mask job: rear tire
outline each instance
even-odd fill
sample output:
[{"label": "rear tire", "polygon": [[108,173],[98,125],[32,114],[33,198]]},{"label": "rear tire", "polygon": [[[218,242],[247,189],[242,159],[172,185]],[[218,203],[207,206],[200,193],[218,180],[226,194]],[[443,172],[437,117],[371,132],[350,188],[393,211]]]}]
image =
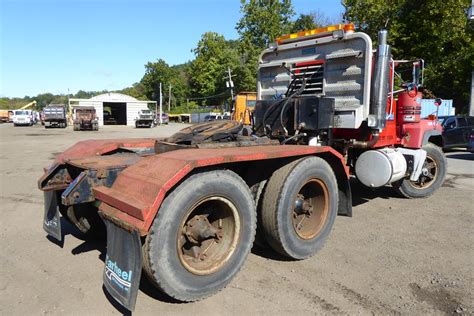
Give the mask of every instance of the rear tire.
[{"label": "rear tire", "polygon": [[182,301],[195,301],[208,297],[225,287],[239,271],[250,251],[254,240],[256,224],[255,206],[249,188],[239,176],[229,170],[217,170],[195,174],[188,178],[165,199],[155,219],[144,245],[144,269],[147,275],[156,286],[172,298]]},{"label": "rear tire", "polygon": [[401,195],[407,198],[424,198],[432,195],[435,191],[441,187],[444,182],[447,168],[447,160],[441,148],[432,143],[428,143],[422,147],[427,153],[427,157],[423,166],[423,170],[418,181],[411,181],[406,178],[398,181],[393,184],[394,189]]},{"label": "rear tire", "polygon": [[302,259],[310,257],[322,248],[334,224],[338,207],[338,186],[333,170],[326,161],[318,157],[307,157],[295,161],[275,171],[268,182],[263,198],[262,211],[262,225],[267,242],[273,249],[281,254],[294,259]]}]

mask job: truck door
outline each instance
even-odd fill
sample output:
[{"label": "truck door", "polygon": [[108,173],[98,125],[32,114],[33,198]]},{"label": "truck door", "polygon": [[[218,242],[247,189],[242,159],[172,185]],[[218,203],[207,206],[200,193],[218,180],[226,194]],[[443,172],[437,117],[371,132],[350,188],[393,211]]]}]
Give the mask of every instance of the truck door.
[{"label": "truck door", "polygon": [[469,143],[470,129],[467,123],[466,118],[457,118],[457,129],[459,129],[459,133],[457,134],[458,140],[457,144],[467,145],[468,141]]},{"label": "truck door", "polygon": [[456,122],[455,118],[453,117],[452,117],[447,119],[443,125],[443,127],[444,131],[443,131],[445,146],[448,147],[452,146],[452,145],[456,144],[455,136]]}]

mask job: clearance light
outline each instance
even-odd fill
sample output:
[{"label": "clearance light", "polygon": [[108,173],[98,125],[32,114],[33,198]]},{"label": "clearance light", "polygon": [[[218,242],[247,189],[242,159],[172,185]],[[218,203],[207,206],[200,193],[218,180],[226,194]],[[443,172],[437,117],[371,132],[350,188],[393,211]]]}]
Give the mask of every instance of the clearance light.
[{"label": "clearance light", "polygon": [[289,34],[278,37],[275,41],[279,44],[282,44],[290,42],[297,41],[309,38],[320,37],[329,33],[336,31],[352,32],[355,30],[354,26],[351,22],[350,24],[341,24],[333,25],[321,28],[303,31],[296,33]]}]

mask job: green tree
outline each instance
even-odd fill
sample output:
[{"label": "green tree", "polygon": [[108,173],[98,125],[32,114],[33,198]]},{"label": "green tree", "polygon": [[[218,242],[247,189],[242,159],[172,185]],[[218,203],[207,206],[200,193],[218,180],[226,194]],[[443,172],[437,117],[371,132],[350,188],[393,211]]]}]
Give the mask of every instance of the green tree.
[{"label": "green tree", "polygon": [[[175,65],[171,67],[174,75],[171,82],[172,86],[171,103],[174,107],[184,103],[186,98],[190,95],[190,78],[189,76],[190,62],[188,62],[183,64]],[[167,102],[171,102],[168,99]],[[169,86],[166,87],[169,88]]]},{"label": "green tree", "polygon": [[[213,32],[206,32],[201,38],[194,50],[195,58],[192,62],[189,69],[190,81],[192,91],[195,96],[204,97],[220,94],[227,91],[224,77],[229,66],[233,72],[239,67],[239,57],[235,42],[225,40],[224,36]],[[222,103],[226,96],[221,94],[219,97],[209,99],[207,103]]]},{"label": "green tree", "polygon": [[95,96],[103,93],[107,93],[109,91],[103,90],[105,91],[88,91],[80,90],[72,96],[75,98],[86,99],[88,99]]},{"label": "green tree", "polygon": [[50,93],[42,93],[44,94],[39,94],[35,97],[34,98],[37,102],[37,107],[41,109],[50,104],[54,103],[53,101],[55,100],[56,96]]},{"label": "green tree", "polygon": [[135,83],[130,87],[127,87],[116,92],[131,96],[139,100],[146,100],[147,98],[145,94],[145,89],[144,85],[141,82]]},{"label": "green tree", "polygon": [[186,79],[179,68],[169,66],[163,59],[160,59],[155,62],[148,62],[145,66],[145,73],[139,85],[135,86],[136,91],[131,93],[138,93],[145,96],[149,99],[157,101],[159,100],[159,86],[161,82],[164,104],[167,102],[168,93],[167,92],[170,85],[172,86],[174,97],[179,100],[183,99],[187,93],[187,86]]},{"label": "green tree", "polygon": [[392,52],[397,59],[407,59],[422,58],[426,61],[425,87],[438,97],[454,100],[454,105],[462,112],[466,111],[469,97],[471,74],[474,59],[473,28],[468,22],[466,15],[466,10],[470,5],[470,0],[429,0],[421,1],[399,0],[344,0],[343,3],[346,8],[345,19],[356,24],[356,29],[366,32],[375,40],[378,31],[386,26],[389,32],[389,42],[392,46]]},{"label": "green tree", "polygon": [[143,85],[145,94],[148,99],[153,100],[158,100],[159,96],[159,87],[161,82],[162,88],[171,81],[172,74],[169,66],[163,59],[159,59],[155,62],[148,62],[145,66],[145,73],[141,81]]},{"label": "green tree", "polygon": [[291,30],[292,33],[300,32],[301,31],[314,29],[318,27],[315,22],[313,16],[309,14],[300,14],[300,15],[294,23]]},{"label": "green tree", "polygon": [[342,21],[341,17],[330,17],[323,12],[318,10],[314,10],[307,14],[300,14],[292,26],[291,32],[293,33],[305,30],[308,30],[323,27],[340,23]]},{"label": "green tree", "polygon": [[243,15],[237,24],[236,28],[240,36],[240,43],[239,47],[241,56],[241,65],[238,70],[238,79],[242,90],[254,91],[256,86],[256,81],[258,57],[263,50],[279,36],[291,32],[292,20],[294,12],[291,0],[241,0],[241,12]]}]

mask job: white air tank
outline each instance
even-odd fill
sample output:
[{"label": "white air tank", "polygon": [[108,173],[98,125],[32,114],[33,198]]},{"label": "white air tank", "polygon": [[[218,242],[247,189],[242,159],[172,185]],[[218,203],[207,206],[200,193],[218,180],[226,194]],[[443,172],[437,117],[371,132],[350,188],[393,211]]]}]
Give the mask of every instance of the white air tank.
[{"label": "white air tank", "polygon": [[395,149],[387,148],[375,150],[369,150],[360,155],[356,162],[355,171],[357,178],[365,185],[371,187],[379,187],[396,181],[404,177],[406,173],[407,167],[406,159],[404,158],[403,154]]}]

